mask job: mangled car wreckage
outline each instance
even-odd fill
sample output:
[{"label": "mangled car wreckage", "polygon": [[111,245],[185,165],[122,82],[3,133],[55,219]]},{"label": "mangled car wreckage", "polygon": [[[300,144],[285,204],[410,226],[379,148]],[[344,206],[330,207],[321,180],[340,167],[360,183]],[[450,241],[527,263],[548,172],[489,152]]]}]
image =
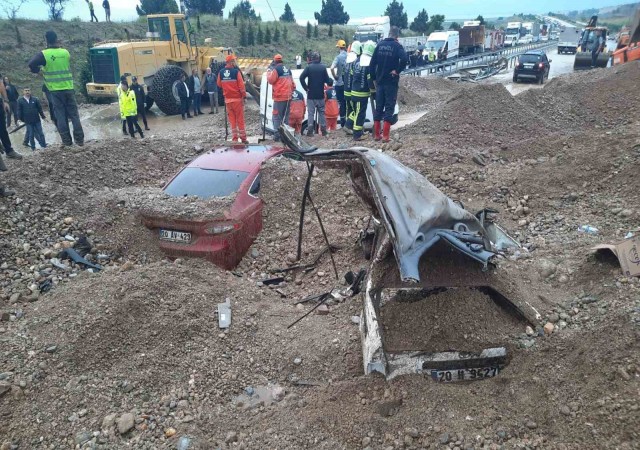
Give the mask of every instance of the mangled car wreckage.
[{"label": "mangled car wreckage", "polygon": [[[360,234],[370,261],[362,290],[363,308],[360,325],[365,373],[379,372],[389,379],[404,374],[421,373],[440,381],[461,381],[482,379],[497,375],[508,362],[509,356],[505,345],[478,349],[428,348],[407,349],[389,348],[386,344],[381,312],[386,305],[406,297],[409,292],[417,293],[417,301],[427,301],[439,292],[452,289],[474,288],[491,297],[494,302],[524,324],[536,325],[540,319],[540,314],[515,285],[492,270],[501,252],[509,247],[517,247],[518,243],[508,236],[492,219],[495,211],[484,210],[474,215],[446,196],[423,176],[380,151],[359,147],[340,150],[327,150],[310,147],[288,129],[283,129],[282,134],[286,143],[299,157],[310,164],[308,190],[313,164],[320,164],[347,170],[356,192],[372,213],[368,228]],[[395,322],[394,327],[403,326]]]}]

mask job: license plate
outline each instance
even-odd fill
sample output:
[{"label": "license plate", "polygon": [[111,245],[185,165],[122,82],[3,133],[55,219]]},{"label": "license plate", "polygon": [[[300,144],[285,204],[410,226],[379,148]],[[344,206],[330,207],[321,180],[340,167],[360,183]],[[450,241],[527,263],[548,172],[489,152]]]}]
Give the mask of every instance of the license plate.
[{"label": "license plate", "polygon": [[524,64],[524,68],[530,69],[534,67],[534,64]]},{"label": "license plate", "polygon": [[431,376],[434,381],[444,382],[472,381],[494,377],[499,374],[499,367],[483,367],[481,368],[447,370],[431,370]]},{"label": "license plate", "polygon": [[169,230],[160,229],[160,239],[167,241],[183,243],[191,243],[191,233]]}]

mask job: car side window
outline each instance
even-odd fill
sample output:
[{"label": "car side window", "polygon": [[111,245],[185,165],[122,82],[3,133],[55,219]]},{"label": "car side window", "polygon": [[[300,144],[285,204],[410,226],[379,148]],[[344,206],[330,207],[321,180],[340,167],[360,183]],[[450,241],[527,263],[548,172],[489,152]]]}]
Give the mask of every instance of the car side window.
[{"label": "car side window", "polygon": [[258,174],[251,185],[249,189],[249,194],[253,196],[259,195],[258,194],[260,190],[261,180],[261,176],[262,175]]}]

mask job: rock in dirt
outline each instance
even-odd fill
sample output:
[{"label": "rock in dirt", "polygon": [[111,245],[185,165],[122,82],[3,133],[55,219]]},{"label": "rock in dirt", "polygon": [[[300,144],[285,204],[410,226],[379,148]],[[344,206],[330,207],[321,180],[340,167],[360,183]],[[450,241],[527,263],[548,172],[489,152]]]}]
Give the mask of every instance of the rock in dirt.
[{"label": "rock in dirt", "polygon": [[124,434],[134,428],[135,424],[135,419],[133,413],[125,413],[120,416],[116,421],[117,429],[120,434]]}]

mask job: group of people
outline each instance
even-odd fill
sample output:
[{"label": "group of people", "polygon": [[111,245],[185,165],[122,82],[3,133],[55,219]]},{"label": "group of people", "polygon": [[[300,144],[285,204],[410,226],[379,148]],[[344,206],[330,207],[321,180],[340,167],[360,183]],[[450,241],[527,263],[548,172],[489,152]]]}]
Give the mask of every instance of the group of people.
[{"label": "group of people", "polygon": [[[91,22],[98,22],[98,19],[95,13],[93,2],[92,0],[86,0],[87,4],[89,8]],[[105,20],[107,23],[111,22],[110,17],[110,5],[109,0],[103,0],[102,5],[102,6],[105,11]]]}]

